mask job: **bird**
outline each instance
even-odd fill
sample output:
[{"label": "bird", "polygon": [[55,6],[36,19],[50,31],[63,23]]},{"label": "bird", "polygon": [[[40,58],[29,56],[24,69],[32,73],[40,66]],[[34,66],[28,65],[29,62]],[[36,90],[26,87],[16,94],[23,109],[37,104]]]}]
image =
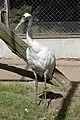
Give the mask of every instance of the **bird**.
[{"label": "bird", "polygon": [[[26,57],[28,66],[31,68],[34,74],[35,78],[36,95],[36,106],[38,109],[38,97],[37,99],[38,91],[38,87],[37,72],[40,76],[44,76],[44,83],[45,87],[44,92],[45,102],[44,106],[46,110],[46,81],[47,79],[51,80],[52,78],[52,77],[59,82],[65,85],[65,86],[67,85],[68,87],[69,79],[68,80],[66,76],[65,78],[65,75],[56,68],[56,59],[55,55],[54,50],[50,49],[46,46],[33,39],[32,38],[32,32],[31,27],[32,29],[33,16],[29,13],[24,13],[24,14],[21,19],[17,26],[16,25],[15,32],[18,29],[21,24],[26,22],[28,19],[28,22],[26,30],[26,41],[25,41],[28,47],[26,49]],[[54,77],[53,75],[54,73]]]},{"label": "bird", "polygon": [[[28,20],[28,23],[26,32],[26,36],[27,40],[26,42],[28,46],[26,50],[26,56],[29,67],[33,70],[35,77],[36,95],[37,95],[38,88],[37,73],[41,76],[44,75],[45,89],[45,102],[46,100],[46,80],[47,78],[52,79],[52,77],[53,71],[56,65],[56,60],[54,52],[50,49],[44,45],[35,40],[32,39],[32,33],[31,29],[33,20],[33,16],[31,14],[27,13],[25,13],[22,17],[20,21],[16,27],[15,30],[17,30],[20,25]],[[36,98],[36,105],[37,103],[37,96]],[[46,102],[45,103],[46,105]]]}]

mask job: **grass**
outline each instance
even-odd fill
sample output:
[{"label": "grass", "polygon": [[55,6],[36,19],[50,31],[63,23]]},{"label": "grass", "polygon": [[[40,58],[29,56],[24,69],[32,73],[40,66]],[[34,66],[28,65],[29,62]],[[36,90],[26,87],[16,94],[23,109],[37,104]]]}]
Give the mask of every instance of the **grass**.
[{"label": "grass", "polygon": [[[25,86],[24,88],[24,86],[20,84],[6,85],[0,84],[0,120],[24,120],[22,119],[27,120],[25,119],[31,120],[34,113],[35,112],[33,112],[35,108],[34,105],[33,106],[30,102],[29,104],[28,98],[27,100],[30,90],[29,88]],[[25,113],[25,108],[26,108],[30,111],[27,113]]]},{"label": "grass", "polygon": [[[35,92],[33,90],[33,88],[27,86],[22,84],[0,84],[0,120],[33,120],[35,116],[36,112],[35,111],[36,106],[35,108],[35,99],[31,101],[30,98],[31,92]],[[39,116],[41,116],[42,115],[40,111]],[[25,108],[27,108],[27,111],[25,111]]]},{"label": "grass", "polygon": [[[44,111],[42,107],[37,110],[36,111],[35,101],[35,97],[33,97],[34,95],[34,90],[33,86],[31,86],[23,84],[18,83],[8,84],[2,84],[4,83],[0,84],[0,120],[34,120],[34,118],[37,112],[38,112],[38,114],[39,120],[43,117]],[[57,112],[53,112],[53,110],[49,109],[50,110],[46,111],[46,116],[47,120],[55,120],[53,119],[58,120],[80,120],[80,105],[74,104],[76,105],[72,104],[71,105],[70,107],[69,107],[65,117],[65,119],[63,115],[59,117],[55,117],[59,114]],[[26,112],[25,109],[25,108],[27,108]],[[64,112],[63,113],[64,115]]]}]

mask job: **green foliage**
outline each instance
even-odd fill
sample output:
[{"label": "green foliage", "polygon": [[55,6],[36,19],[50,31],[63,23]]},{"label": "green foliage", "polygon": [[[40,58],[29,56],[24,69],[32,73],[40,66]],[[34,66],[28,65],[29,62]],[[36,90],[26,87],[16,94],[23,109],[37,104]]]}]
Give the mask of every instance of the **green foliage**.
[{"label": "green foliage", "polygon": [[22,7],[16,8],[11,9],[10,13],[10,17],[11,23],[18,23],[19,22],[22,15],[27,12],[31,12],[31,8],[32,9],[30,6],[26,6],[24,3],[24,5],[20,6]]}]

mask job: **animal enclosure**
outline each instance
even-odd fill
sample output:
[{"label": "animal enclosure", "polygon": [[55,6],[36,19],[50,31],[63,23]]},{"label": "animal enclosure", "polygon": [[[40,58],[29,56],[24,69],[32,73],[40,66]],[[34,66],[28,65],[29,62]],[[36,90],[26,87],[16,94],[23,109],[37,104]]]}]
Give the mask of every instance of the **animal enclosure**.
[{"label": "animal enclosure", "polygon": [[[41,36],[45,37],[47,34],[47,37],[52,37],[50,36],[54,37],[55,35],[57,36],[59,34],[79,34],[80,30],[80,22],[79,24],[80,18],[80,4],[79,0],[75,1],[76,0],[26,0],[28,1],[24,0],[23,1],[19,0],[19,2],[15,2],[12,0],[10,0],[10,20],[11,20],[10,22],[12,27],[16,26],[14,24],[18,22],[24,12],[30,12],[33,16],[34,21],[33,22],[33,36]],[[23,31],[25,34],[25,29],[23,25]]]}]

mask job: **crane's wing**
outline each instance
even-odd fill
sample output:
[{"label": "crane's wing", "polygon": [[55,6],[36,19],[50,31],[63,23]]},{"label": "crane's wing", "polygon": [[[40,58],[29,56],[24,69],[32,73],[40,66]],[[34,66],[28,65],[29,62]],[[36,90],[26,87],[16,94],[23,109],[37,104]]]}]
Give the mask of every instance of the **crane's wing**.
[{"label": "crane's wing", "polygon": [[43,64],[44,62],[43,61],[45,60],[41,59],[40,55],[39,57],[37,52],[32,49],[34,48],[30,48],[27,52],[26,54],[27,54],[28,63],[30,67],[34,70],[38,72],[40,72],[44,71],[44,65]]},{"label": "crane's wing", "polygon": [[28,62],[31,68],[40,73],[40,71],[43,75],[43,71],[44,72],[46,68],[50,67],[52,58],[51,57],[49,52],[50,52],[48,48],[46,47],[44,47],[40,52],[36,53],[37,52],[33,50],[33,48],[28,49],[27,54],[27,56]]}]

